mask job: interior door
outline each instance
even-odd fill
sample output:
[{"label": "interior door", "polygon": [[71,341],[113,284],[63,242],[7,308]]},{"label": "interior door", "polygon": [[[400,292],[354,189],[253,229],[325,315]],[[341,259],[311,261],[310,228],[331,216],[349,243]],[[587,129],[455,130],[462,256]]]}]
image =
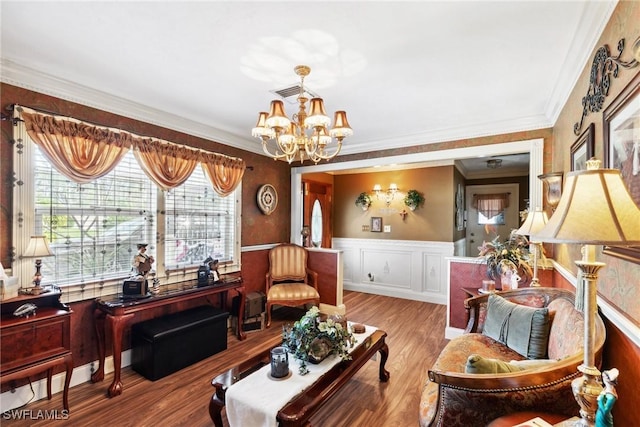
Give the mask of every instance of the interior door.
[{"label": "interior door", "polygon": [[304,243],[305,246],[314,247],[331,248],[332,230],[332,185],[326,183],[304,180],[302,182],[304,191],[303,206],[303,226],[309,227],[309,235]]},{"label": "interior door", "polygon": [[[479,253],[478,247],[482,245],[483,241],[489,241],[494,239],[498,235],[502,241],[508,240],[511,230],[519,228],[520,223],[519,216],[519,187],[517,183],[512,184],[484,185],[475,185],[466,187],[466,199],[467,221],[466,235],[467,249],[466,255],[470,257],[476,257]],[[509,205],[504,212],[504,224],[489,225],[488,227],[481,223],[477,209],[473,208],[473,198],[474,194],[492,194],[495,193],[509,193]],[[487,232],[487,228],[496,230]]]}]

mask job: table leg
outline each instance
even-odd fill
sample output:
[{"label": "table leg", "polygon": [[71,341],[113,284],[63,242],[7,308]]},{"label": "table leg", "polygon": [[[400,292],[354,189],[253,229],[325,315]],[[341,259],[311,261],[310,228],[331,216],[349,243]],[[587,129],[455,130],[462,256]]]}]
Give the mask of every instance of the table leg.
[{"label": "table leg", "polygon": [[388,358],[388,346],[383,338],[383,343],[379,351],[381,357],[379,371],[379,375],[380,381],[384,382],[388,381],[390,377],[390,373],[385,369],[385,365]]},{"label": "table leg", "polygon": [[122,340],[123,331],[128,321],[135,316],[132,314],[127,315],[117,316],[107,315],[106,318],[107,324],[111,327],[113,350],[114,374],[114,379],[108,390],[109,397],[113,397],[121,394],[123,389],[123,385],[121,381],[121,362]]},{"label": "table leg", "polygon": [[47,369],[47,399],[50,400],[51,400],[52,394],[51,388],[52,374],[53,369],[52,368],[48,368],[50,369]]},{"label": "table leg", "polygon": [[72,356],[73,355],[69,354],[65,356],[64,360],[66,367],[66,371],[64,387],[63,392],[63,406],[68,412],[69,410],[68,393],[72,374],[73,370],[73,361]]},{"label": "table leg", "polygon": [[246,334],[243,329],[243,321],[241,320],[243,316],[245,308],[245,302],[246,298],[245,287],[241,286],[236,289],[240,297],[240,301],[239,306],[237,332],[239,340],[243,340],[246,338]]},{"label": "table leg", "polygon": [[94,312],[94,325],[96,334],[96,338],[98,354],[98,366],[96,371],[91,376],[91,381],[95,383],[104,380],[105,349],[105,313],[97,309]]},{"label": "table leg", "polygon": [[213,422],[216,427],[223,427],[222,417],[221,414],[222,410],[225,405],[224,394],[224,390],[216,388],[216,392],[214,392],[211,398],[209,405],[209,413],[211,418]]}]

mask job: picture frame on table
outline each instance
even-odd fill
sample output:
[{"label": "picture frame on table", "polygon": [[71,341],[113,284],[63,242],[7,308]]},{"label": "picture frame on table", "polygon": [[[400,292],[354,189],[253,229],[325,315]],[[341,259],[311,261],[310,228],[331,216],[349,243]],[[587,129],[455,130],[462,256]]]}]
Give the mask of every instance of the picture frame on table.
[{"label": "picture frame on table", "polygon": [[[636,204],[640,206],[640,71],[603,112],[604,168],[620,169],[623,180]],[[603,252],[608,255],[617,257],[632,262],[640,264],[640,246],[628,246],[624,247],[612,246],[605,246]]]},{"label": "picture frame on table", "polygon": [[582,133],[570,148],[571,158],[571,171],[582,170],[586,170],[586,161],[594,156],[595,146],[595,126],[592,122]]},{"label": "picture frame on table", "polygon": [[371,220],[371,232],[382,232],[382,218],[380,217],[372,217]]}]

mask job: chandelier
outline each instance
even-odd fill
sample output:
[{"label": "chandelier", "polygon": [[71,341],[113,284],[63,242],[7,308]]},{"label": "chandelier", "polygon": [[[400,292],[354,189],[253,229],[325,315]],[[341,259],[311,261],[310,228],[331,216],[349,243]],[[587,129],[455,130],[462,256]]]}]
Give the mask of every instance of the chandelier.
[{"label": "chandelier", "polygon": [[[303,65],[299,65],[294,68],[295,73],[300,77],[300,93],[298,97],[299,109],[291,121],[285,114],[283,102],[279,100],[271,100],[270,112],[260,112],[256,126],[252,130],[252,135],[262,140],[263,151],[268,155],[276,160],[283,159],[290,163],[298,157],[301,163],[307,158],[317,164],[321,160],[330,160],[337,156],[341,149],[343,138],[353,135],[353,131],[348,122],[345,111],[335,111],[333,128],[328,130],[331,120],[325,111],[323,99],[315,97],[310,100],[309,114],[306,110],[306,104],[309,99],[305,97],[304,78],[311,72],[310,67]],[[337,142],[333,147],[334,137]]]}]

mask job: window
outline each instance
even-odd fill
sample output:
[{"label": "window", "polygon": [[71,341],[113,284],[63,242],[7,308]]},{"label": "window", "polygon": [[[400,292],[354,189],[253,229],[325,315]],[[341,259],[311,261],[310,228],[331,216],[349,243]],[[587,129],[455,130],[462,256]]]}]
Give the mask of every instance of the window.
[{"label": "window", "polygon": [[235,197],[221,197],[213,191],[201,168],[197,167],[186,183],[181,186],[166,193],[165,200],[166,220],[165,235],[165,266],[169,269],[196,264],[201,264],[208,256],[223,263],[234,259]]},{"label": "window", "polygon": [[[122,280],[131,274],[133,256],[137,253],[137,243],[149,243],[149,252],[157,260],[153,266],[162,280],[173,282],[195,277],[196,267],[208,257],[220,260],[220,264],[228,271],[237,270],[239,265],[239,217],[241,185],[228,197],[221,197],[215,192],[199,165],[184,184],[167,192],[160,191],[145,175],[131,151],[124,158],[110,173],[87,184],[78,185],[57,172],[25,132],[23,123],[16,125],[17,141],[14,157],[17,184],[14,191],[14,244],[16,248],[16,267],[21,277],[31,277],[34,271],[33,260],[19,258],[31,234],[45,234],[55,256],[42,258],[42,283],[80,289],[83,298],[93,297],[86,290],[98,289],[102,292],[105,285],[115,286],[109,293],[115,293]],[[182,270],[182,274],[170,274],[177,269]]]}]

